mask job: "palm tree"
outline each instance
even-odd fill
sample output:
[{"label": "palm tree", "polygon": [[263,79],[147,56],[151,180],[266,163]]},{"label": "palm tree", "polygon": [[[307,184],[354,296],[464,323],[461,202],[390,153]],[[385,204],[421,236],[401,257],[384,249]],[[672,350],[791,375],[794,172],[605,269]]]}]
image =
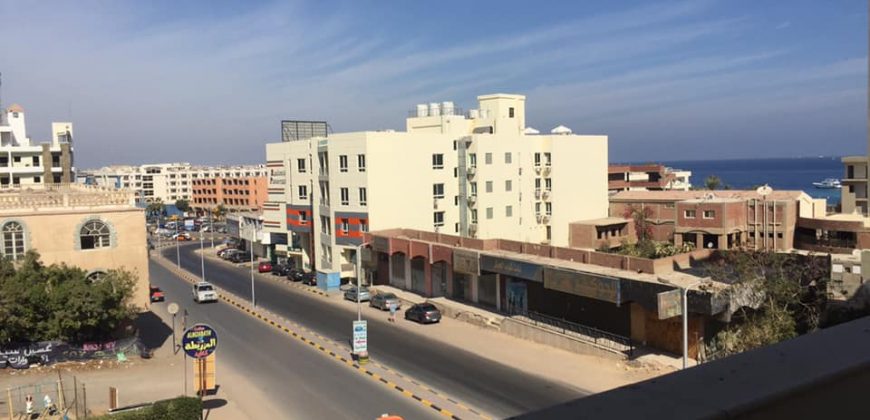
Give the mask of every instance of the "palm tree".
[{"label": "palm tree", "polygon": [[709,175],[705,180],[705,186],[707,190],[716,190],[722,185],[722,181],[721,180],[718,176],[714,175]]}]

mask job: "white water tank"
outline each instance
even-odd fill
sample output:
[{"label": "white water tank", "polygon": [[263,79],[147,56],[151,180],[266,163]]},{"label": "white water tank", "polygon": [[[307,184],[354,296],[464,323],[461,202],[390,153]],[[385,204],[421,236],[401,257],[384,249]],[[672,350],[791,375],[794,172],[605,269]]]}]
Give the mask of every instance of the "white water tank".
[{"label": "white water tank", "polygon": [[451,101],[446,101],[441,103],[441,109],[442,115],[453,115],[454,113],[454,108],[455,110],[454,103]]},{"label": "white water tank", "polygon": [[535,135],[540,134],[540,131],[532,127],[528,127],[523,130],[524,134],[529,135]]},{"label": "white water tank", "polygon": [[416,113],[417,117],[424,117],[428,116],[428,106],[425,104],[417,104],[416,107]]},{"label": "white water tank", "polygon": [[429,116],[439,116],[440,114],[440,105],[437,103],[430,103],[429,106]]},{"label": "white water tank", "polygon": [[475,119],[479,118],[479,111],[476,109],[470,109],[468,112],[469,118],[471,119]]}]

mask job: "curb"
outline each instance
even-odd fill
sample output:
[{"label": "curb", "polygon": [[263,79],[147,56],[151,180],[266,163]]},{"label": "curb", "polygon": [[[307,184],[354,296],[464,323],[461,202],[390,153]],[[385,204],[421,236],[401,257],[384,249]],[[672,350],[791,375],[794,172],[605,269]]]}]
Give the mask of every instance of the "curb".
[{"label": "curb", "polygon": [[[462,420],[457,415],[410,391],[369,370],[350,359],[324,347],[301,334],[285,326],[270,319],[237,300],[237,297],[221,288],[217,288],[220,292],[219,299],[228,303],[240,310],[270,325],[341,363],[373,379],[411,399],[437,412],[444,417],[457,420]],[[459,407],[485,420],[493,419],[459,402],[385,366],[373,361],[369,363],[422,387],[432,394],[445,399]],[[189,282],[196,283],[199,278],[180,268],[159,255],[152,260]],[[311,331],[314,336],[331,343],[337,343]],[[328,297],[329,295],[318,290],[312,292]]]}]

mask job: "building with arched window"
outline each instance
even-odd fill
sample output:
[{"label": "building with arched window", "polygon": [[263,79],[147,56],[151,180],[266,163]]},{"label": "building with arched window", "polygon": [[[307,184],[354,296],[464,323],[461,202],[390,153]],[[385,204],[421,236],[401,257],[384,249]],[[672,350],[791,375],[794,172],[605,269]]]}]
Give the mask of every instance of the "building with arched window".
[{"label": "building with arched window", "polygon": [[137,276],[137,288],[133,303],[146,310],[148,306],[148,253],[144,209],[136,207],[134,194],[126,190],[73,184],[61,186],[43,186],[24,189],[0,188],[0,257],[19,260],[30,250],[38,251],[44,264],[63,263],[81,268],[92,278],[96,279],[113,269],[125,269]]}]

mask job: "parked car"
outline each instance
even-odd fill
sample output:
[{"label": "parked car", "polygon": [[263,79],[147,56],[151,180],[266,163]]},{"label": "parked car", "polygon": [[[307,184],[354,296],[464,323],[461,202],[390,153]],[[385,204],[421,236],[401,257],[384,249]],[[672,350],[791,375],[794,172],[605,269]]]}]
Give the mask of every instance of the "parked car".
[{"label": "parked car", "polygon": [[[360,302],[361,301],[369,301],[370,297],[371,297],[368,288],[363,287],[358,290],[356,286],[354,286],[345,291],[344,296],[345,299],[353,301],[357,301],[358,298]],[[359,297],[356,296],[359,295]]]},{"label": "parked car", "polygon": [[218,255],[223,259],[228,260],[230,260],[235,255],[240,253],[244,253],[243,251],[233,248],[228,248],[224,250]]},{"label": "parked car", "polygon": [[398,311],[401,307],[401,302],[399,298],[393,293],[378,293],[371,297],[369,304],[372,308],[373,307],[377,308],[381,310],[389,310],[390,304],[395,304]]},{"label": "parked car", "polygon": [[156,287],[150,286],[150,300],[152,303],[155,302],[162,302],[165,300],[165,296],[163,291],[158,287]]},{"label": "parked car", "polygon": [[271,262],[267,261],[260,261],[258,264],[257,268],[259,273],[264,273],[273,271],[272,270],[272,266]]},{"label": "parked car", "polygon": [[193,297],[194,301],[198,303],[207,302],[215,302],[218,300],[218,296],[217,292],[214,287],[210,283],[206,282],[199,282],[193,285]]},{"label": "parked car", "polygon": [[241,251],[234,253],[229,257],[229,261],[236,263],[240,263],[249,262],[253,261],[253,259],[249,252]]},{"label": "parked car", "polygon": [[294,282],[298,282],[303,280],[304,274],[305,274],[303,270],[295,268],[290,268],[285,275],[287,279]]},{"label": "parked car", "polygon": [[186,232],[182,232],[180,233],[171,235],[173,240],[182,241],[191,241],[192,239],[191,235]]},{"label": "parked car", "polygon": [[405,319],[415,321],[423,324],[440,322],[441,314],[437,307],[429,303],[420,303],[412,306],[407,310],[405,312]]},{"label": "parked car", "polygon": [[308,273],[303,273],[301,276],[301,282],[306,285],[315,286],[317,285],[317,280],[316,273],[310,272],[306,272]]},{"label": "parked car", "polygon": [[274,275],[283,276],[287,276],[291,268],[289,265],[285,264],[273,264],[271,270],[271,274]]}]

